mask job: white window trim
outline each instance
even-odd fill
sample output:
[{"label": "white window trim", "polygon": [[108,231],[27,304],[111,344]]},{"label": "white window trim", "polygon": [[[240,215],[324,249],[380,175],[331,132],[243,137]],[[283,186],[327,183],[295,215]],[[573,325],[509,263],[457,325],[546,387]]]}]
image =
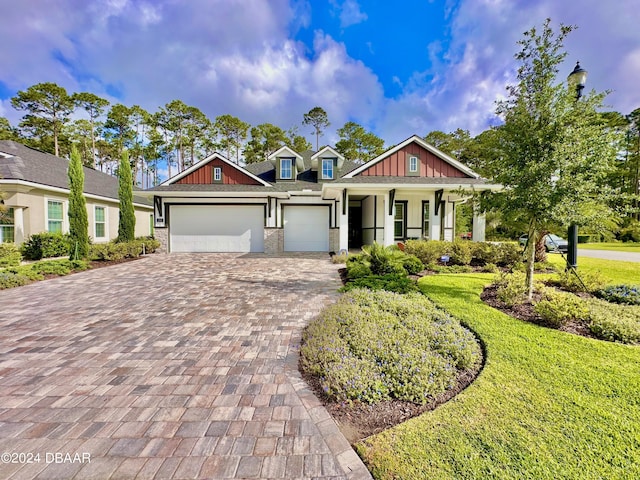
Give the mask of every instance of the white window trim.
[{"label": "white window trim", "polygon": [[[95,240],[106,240],[109,238],[108,221],[108,207],[103,205],[94,205],[93,231]],[[98,208],[102,208],[104,211],[104,221],[101,223],[104,223],[104,237],[98,237],[96,231],[97,220],[96,211]]]},{"label": "white window trim", "polygon": [[[324,158],[322,159],[321,172],[321,178],[324,179],[333,179],[334,177],[334,160],[331,158]],[[331,175],[329,176],[325,175],[325,162],[329,163]]]},{"label": "white window trim", "polygon": [[[281,158],[280,161],[280,178],[290,180],[288,179],[293,179],[293,159],[289,158]],[[290,172],[289,176],[284,176],[283,173],[283,162],[286,162],[284,161],[289,162],[289,172]]]},{"label": "white window trim", "polygon": [[418,172],[418,157],[416,156],[410,156],[409,159],[409,172],[413,173]]},{"label": "white window trim", "polygon": [[214,181],[218,182],[222,180],[222,168],[220,167],[214,167]]},{"label": "white window trim", "polygon": [[[9,212],[9,210],[13,210],[13,222],[10,224],[6,223],[4,224],[0,224],[0,243],[11,243],[15,242],[15,208],[13,207],[8,207],[7,210],[7,215]],[[10,242],[6,242],[4,236],[4,229],[6,228],[11,228],[13,231],[13,235]]]},{"label": "white window trim", "polygon": [[[48,206],[49,202],[54,202],[62,204],[62,234],[68,233],[68,200],[59,198],[44,197],[44,215],[45,219],[43,232],[49,232],[49,211]],[[56,221],[59,219],[55,219]]]}]

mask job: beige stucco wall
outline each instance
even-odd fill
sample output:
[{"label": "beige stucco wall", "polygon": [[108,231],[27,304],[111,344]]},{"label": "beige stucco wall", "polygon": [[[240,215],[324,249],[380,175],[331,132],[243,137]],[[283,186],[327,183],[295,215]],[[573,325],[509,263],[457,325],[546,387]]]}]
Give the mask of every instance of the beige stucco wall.
[{"label": "beige stucco wall", "polygon": [[[47,203],[50,200],[63,202],[63,232],[69,232],[68,209],[68,195],[61,192],[54,192],[42,189],[27,189],[21,186],[17,186],[12,190],[11,186],[3,186],[6,195],[4,201],[6,207],[12,207],[16,209],[22,209],[22,229],[16,228],[16,242],[25,241],[30,235],[47,231]],[[119,216],[118,211],[118,202],[91,198],[86,198],[89,229],[88,233],[96,244],[117,238]],[[147,236],[151,234],[150,223],[150,216],[152,212],[152,208],[135,207],[136,213],[136,236]],[[95,231],[95,206],[100,206],[106,208],[106,231],[109,237],[96,238]]]}]

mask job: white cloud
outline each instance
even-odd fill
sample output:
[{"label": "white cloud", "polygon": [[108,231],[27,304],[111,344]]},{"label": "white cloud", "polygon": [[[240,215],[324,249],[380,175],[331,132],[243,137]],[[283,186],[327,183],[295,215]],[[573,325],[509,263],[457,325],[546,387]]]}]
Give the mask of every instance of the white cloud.
[{"label": "white cloud", "polygon": [[341,28],[344,28],[361,23],[367,20],[368,17],[366,13],[365,13],[360,10],[360,6],[356,0],[345,0],[339,8],[340,10],[340,16],[339,14]]}]

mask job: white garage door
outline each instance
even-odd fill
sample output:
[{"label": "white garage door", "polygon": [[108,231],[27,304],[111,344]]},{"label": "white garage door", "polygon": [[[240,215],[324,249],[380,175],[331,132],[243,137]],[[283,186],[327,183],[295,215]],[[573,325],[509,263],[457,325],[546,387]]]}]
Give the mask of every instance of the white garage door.
[{"label": "white garage door", "polygon": [[236,206],[188,205],[171,205],[170,210],[170,251],[175,252],[264,252],[264,206],[260,205]]},{"label": "white garage door", "polygon": [[329,251],[329,208],[322,206],[290,206],[284,206],[284,251]]}]

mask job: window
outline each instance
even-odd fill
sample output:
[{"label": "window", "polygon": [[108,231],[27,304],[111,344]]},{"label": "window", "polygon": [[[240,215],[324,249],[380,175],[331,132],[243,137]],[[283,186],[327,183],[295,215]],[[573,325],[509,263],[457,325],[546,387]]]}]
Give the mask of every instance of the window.
[{"label": "window", "polygon": [[288,158],[282,158],[280,161],[280,178],[283,179],[292,179],[292,159]]},{"label": "window", "polygon": [[213,178],[214,182],[221,182],[222,180],[222,168],[220,167],[214,167],[213,172]]},{"label": "window", "polygon": [[95,206],[95,238],[106,238],[106,207]]},{"label": "window", "polygon": [[15,229],[14,228],[14,208],[9,208],[4,212],[0,213],[0,243],[9,243],[14,242]]},{"label": "window", "polygon": [[333,179],[333,172],[334,160],[331,158],[324,158],[326,159],[322,159],[322,179]]},{"label": "window", "polygon": [[414,156],[411,156],[409,159],[409,171],[413,173],[418,172],[418,157]]},{"label": "window", "polygon": [[406,216],[406,202],[395,202],[394,207],[395,214],[394,217],[394,239],[405,239],[406,224],[405,220]]},{"label": "window", "polygon": [[47,209],[47,231],[51,233],[63,233],[63,203],[59,201],[48,200]]},{"label": "window", "polygon": [[430,238],[430,233],[429,229],[430,225],[430,201],[423,201],[422,206],[423,211],[422,218],[423,216],[422,232],[423,238],[428,239]]}]

